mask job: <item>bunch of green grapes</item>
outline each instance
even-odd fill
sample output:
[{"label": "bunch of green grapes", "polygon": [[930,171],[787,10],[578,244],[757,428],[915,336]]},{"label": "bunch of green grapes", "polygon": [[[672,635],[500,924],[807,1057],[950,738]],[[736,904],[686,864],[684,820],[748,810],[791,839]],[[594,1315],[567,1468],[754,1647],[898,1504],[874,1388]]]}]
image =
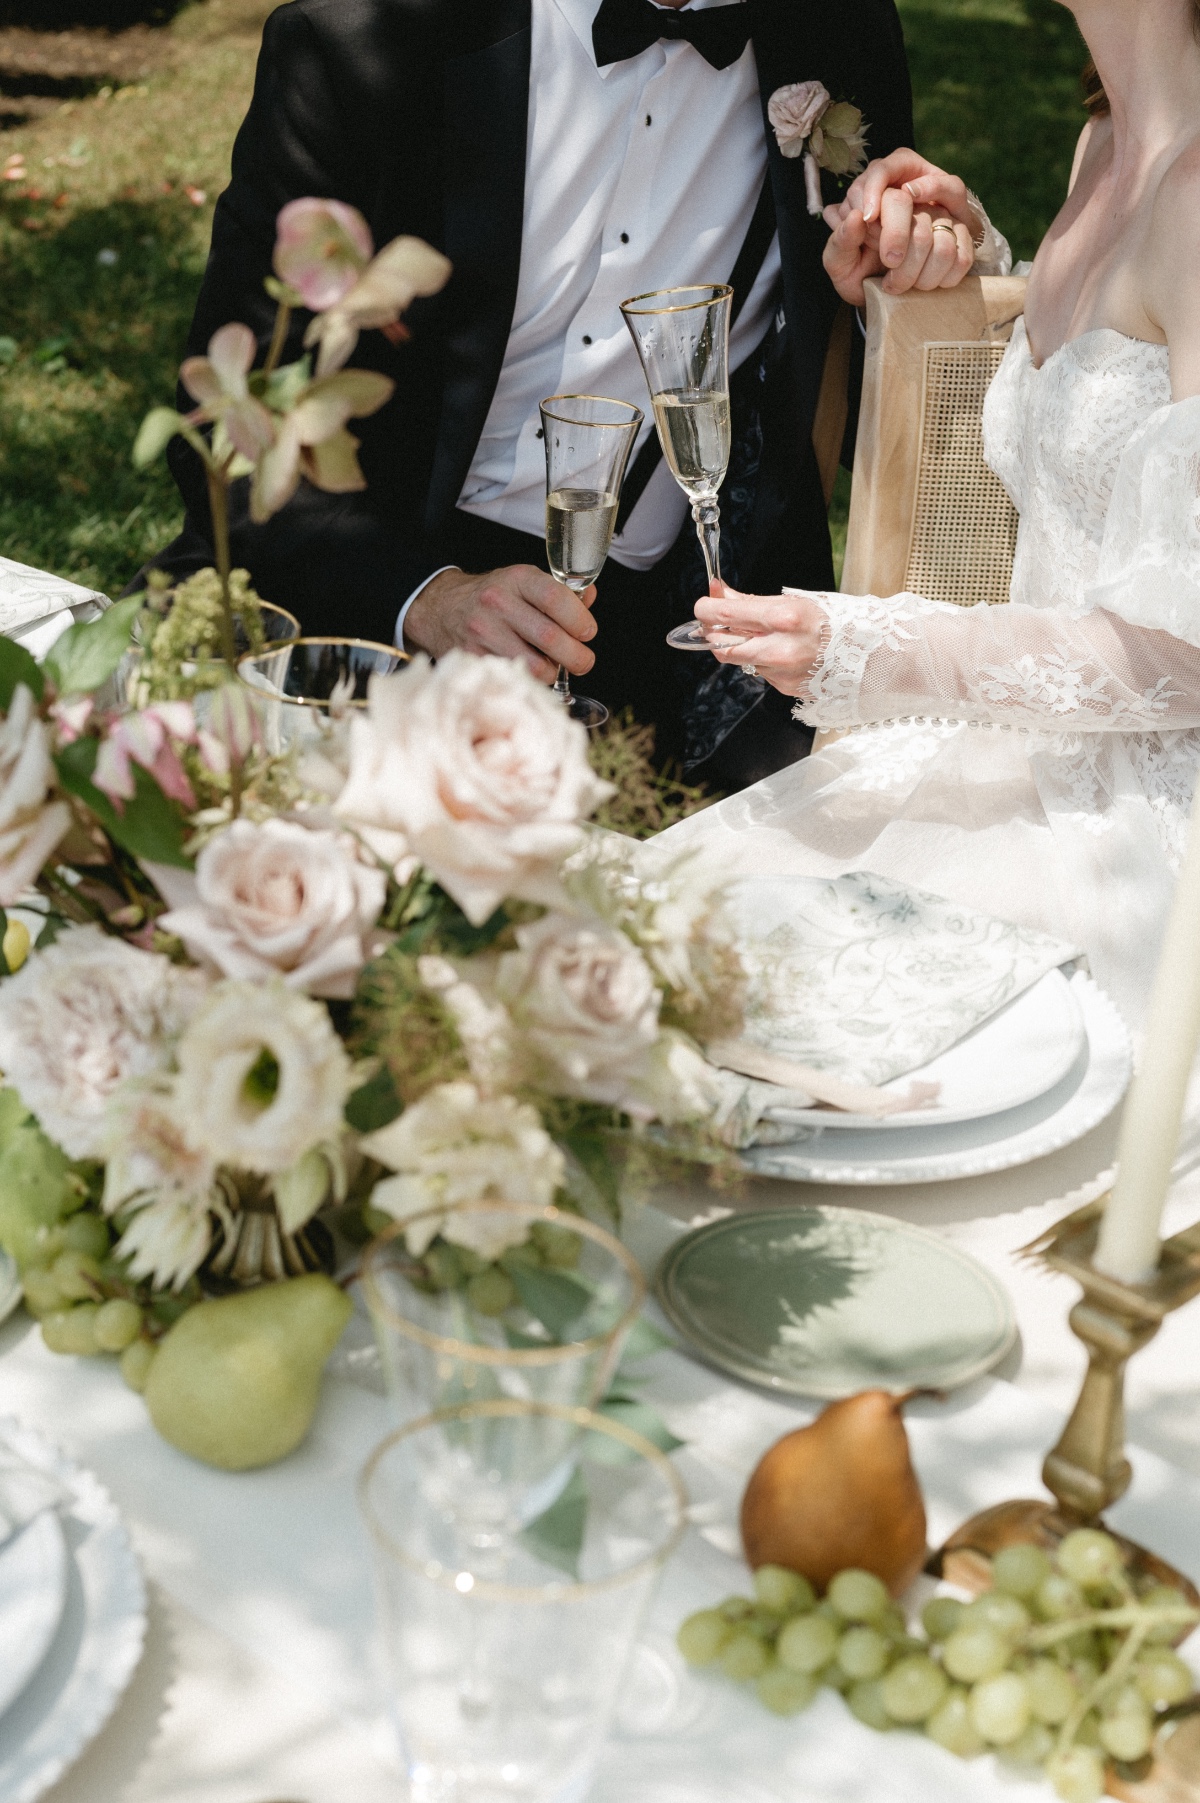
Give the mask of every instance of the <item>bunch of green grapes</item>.
[{"label": "bunch of green grapes", "polygon": [[44,1342],[52,1352],[78,1355],[119,1354],[123,1378],[136,1390],[143,1389],[156,1339],[193,1298],[183,1299],[150,1296],[145,1286],[132,1283],[123,1267],[111,1258],[112,1232],[103,1215],[87,1207],[59,1224],[39,1231],[21,1270],[25,1305],[40,1322]]},{"label": "bunch of green grapes", "polygon": [[1101,1530],[1079,1529],[1067,1535],[1052,1556],[1029,1544],[1003,1549],[992,1562],[992,1588],[971,1601],[937,1594],[921,1610],[922,1633],[916,1635],[878,1577],[858,1569],[835,1575],[821,1601],[805,1578],[778,1566],[762,1566],[754,1573],[754,1598],[734,1597],[688,1618],[677,1632],[679,1649],[691,1665],[717,1667],[734,1681],[754,1683],[760,1701],[777,1714],[792,1715],[806,1708],[823,1684],[839,1691],[856,1718],[882,1732],[899,1726],[917,1730],[964,1759],[991,1751],[1022,1767],[1042,1767],[1064,1803],[1096,1803],[1104,1794],[1106,1760],[1128,1769],[1146,1763],[1161,1714],[1192,1697],[1193,1675],[1172,1646],[1200,1617],[1174,1589],[1152,1586],[1135,1593],[1116,1542]]}]

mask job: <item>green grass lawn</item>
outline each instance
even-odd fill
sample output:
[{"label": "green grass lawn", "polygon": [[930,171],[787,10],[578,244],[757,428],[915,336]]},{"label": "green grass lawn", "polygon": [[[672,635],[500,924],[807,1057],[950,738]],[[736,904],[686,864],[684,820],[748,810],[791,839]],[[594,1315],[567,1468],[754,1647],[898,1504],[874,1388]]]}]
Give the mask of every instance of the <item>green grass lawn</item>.
[{"label": "green grass lawn", "polygon": [[[73,101],[33,126],[0,133],[0,165],[21,152],[25,175],[0,182],[0,554],[59,571],[114,594],[178,526],[177,496],[161,465],[147,477],[134,474],[127,455],[138,423],[148,406],[168,399],[204,260],[213,199],[227,177],[229,146],[249,95],[257,35],[271,0],[200,0],[165,26],[173,57],[143,83]],[[912,60],[919,149],[964,176],[983,198],[1019,256],[1029,256],[1061,200],[1082,115],[1077,90],[1083,50],[1069,14],[1052,0],[899,0]],[[844,517],[844,484],[834,505],[835,531]]]}]

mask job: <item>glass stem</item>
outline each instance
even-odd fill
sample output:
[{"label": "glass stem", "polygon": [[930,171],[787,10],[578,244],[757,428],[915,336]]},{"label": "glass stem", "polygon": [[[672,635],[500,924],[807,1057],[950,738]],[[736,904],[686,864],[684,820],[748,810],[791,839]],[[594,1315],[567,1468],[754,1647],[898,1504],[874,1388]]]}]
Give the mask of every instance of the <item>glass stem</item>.
[{"label": "glass stem", "polygon": [[704,557],[709,581],[721,581],[720,560],[720,516],[718,503],[713,497],[693,502],[691,511]]},{"label": "glass stem", "polygon": [[552,691],[556,697],[566,705],[570,705],[572,698],[569,679],[564,666],[559,665],[555,682]]}]

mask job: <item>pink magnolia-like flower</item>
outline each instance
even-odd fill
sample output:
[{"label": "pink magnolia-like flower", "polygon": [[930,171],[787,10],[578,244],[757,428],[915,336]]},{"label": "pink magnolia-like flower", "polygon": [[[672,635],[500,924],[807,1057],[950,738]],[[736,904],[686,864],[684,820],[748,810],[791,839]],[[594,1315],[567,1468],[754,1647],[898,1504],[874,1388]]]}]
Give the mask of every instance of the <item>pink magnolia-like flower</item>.
[{"label": "pink magnolia-like flower", "polygon": [[187,744],[197,743],[197,732],[191,703],[184,701],[158,703],[140,711],[121,716],[112,723],[101,745],[93,777],[95,784],[117,805],[132,799],[135,793],[134,764],[148,770],[166,795],[190,810],[196,807],[196,797],[171,740]]},{"label": "pink magnolia-like flower", "polygon": [[785,157],[794,158],[803,154],[806,143],[818,120],[831,103],[831,94],[820,81],[811,80],[782,86],[773,93],[768,104],[768,119],[774,129],[780,150]]},{"label": "pink magnolia-like flower", "polygon": [[291,499],[303,476],[316,487],[334,493],[354,492],[367,487],[357,458],[358,442],[345,428],[347,420],[376,412],[390,397],[395,386],[390,378],[373,371],[347,370],[312,382],[280,423],[275,441],[257,460],[251,495],[251,516],[258,524],[266,521]]},{"label": "pink magnolia-like flower", "polygon": [[232,445],[247,459],[254,462],[275,440],[275,426],[269,410],[249,393],[248,378],[258,349],[254,333],[245,324],[231,323],[219,329],[209,341],[207,356],[186,358],[179,372],[184,387],[200,405],[192,420],[222,424]]},{"label": "pink magnolia-like flower", "polygon": [[338,201],[302,197],[285,205],[277,217],[274,268],[277,276],[295,290],[306,307],[319,314],[336,305],[347,296],[370,261],[375,247],[366,219],[354,208]]}]

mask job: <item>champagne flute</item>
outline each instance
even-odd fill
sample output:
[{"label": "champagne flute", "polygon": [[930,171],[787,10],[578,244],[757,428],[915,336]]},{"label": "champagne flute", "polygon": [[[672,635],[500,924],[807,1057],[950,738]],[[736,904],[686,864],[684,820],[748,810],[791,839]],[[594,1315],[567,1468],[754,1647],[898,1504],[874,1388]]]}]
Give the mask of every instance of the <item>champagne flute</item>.
[{"label": "champagne flute", "polygon": [[[622,401],[587,395],[557,395],[540,403],[546,462],[546,545],[550,571],[557,582],[579,593],[596,581],[606,560],[615,527],[622,484],[629,455],[645,415],[636,407]],[[593,729],[608,720],[608,711],[598,700],[572,694],[566,672],[560,664],[553,690],[576,720]]]},{"label": "champagne flute", "polygon": [[[621,310],[636,346],[650,392],[661,446],[671,472],[689,499],[710,583],[720,580],[720,533],[717,495],[729,463],[731,440],[728,358],[732,287],[720,283],[649,292],[621,303]],[[700,651],[709,648],[705,628],[694,619],[667,634],[667,643],[678,649]]]}]

